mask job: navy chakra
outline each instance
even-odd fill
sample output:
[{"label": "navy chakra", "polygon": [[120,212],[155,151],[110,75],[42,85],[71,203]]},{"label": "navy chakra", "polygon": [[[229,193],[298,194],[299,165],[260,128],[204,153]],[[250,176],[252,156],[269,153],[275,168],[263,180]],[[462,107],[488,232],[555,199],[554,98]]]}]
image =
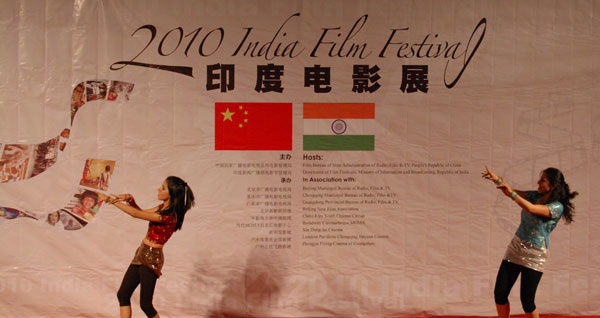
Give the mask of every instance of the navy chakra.
[{"label": "navy chakra", "polygon": [[341,119],[337,119],[332,123],[331,127],[333,132],[338,135],[342,134],[346,131],[347,127],[347,125],[345,121]]}]

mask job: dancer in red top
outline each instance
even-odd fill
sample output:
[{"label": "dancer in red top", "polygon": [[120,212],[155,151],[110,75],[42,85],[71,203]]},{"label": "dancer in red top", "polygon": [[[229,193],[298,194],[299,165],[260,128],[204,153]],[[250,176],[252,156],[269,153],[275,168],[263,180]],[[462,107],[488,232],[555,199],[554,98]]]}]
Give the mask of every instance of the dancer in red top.
[{"label": "dancer in red top", "polygon": [[131,317],[131,309],[130,298],[136,288],[140,284],[140,307],[148,317],[160,317],[152,304],[152,300],[156,281],[160,277],[164,259],[162,248],[174,232],[182,228],[185,213],[194,205],[194,196],[192,191],[185,181],[175,176],[169,176],[158,190],[158,199],[164,202],[158,206],[147,210],[140,209],[130,194],[113,195],[112,197],[99,193],[100,200],[105,201],[114,205],[124,212],[136,218],[150,221],[147,233],[136,253],[130,265],[125,274],[117,295],[120,306],[120,317]]}]

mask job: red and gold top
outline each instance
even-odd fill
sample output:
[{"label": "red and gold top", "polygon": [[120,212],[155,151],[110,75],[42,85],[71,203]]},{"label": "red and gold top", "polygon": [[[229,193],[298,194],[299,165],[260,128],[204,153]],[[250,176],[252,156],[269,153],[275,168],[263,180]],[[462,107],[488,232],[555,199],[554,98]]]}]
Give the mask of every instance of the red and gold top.
[{"label": "red and gold top", "polygon": [[174,232],[176,227],[177,221],[176,214],[173,212],[169,214],[161,215],[162,222],[150,222],[149,225],[146,237],[152,242],[156,244],[164,245],[169,239]]}]

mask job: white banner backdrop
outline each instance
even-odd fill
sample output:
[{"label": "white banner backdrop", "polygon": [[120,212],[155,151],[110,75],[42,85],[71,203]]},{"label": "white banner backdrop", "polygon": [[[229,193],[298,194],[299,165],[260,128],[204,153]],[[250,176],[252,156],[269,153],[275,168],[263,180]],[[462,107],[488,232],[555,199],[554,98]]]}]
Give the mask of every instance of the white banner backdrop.
[{"label": "white banner backdrop", "polygon": [[[519,207],[479,176],[486,164],[517,189],[536,189],[540,171],[552,165],[564,171],[572,190],[577,190],[575,222],[566,226],[562,220],[551,236],[550,259],[538,290],[537,305],[543,314],[600,315],[600,216],[596,194],[600,189],[600,109],[594,105],[599,96],[600,6],[594,1],[121,1],[4,1],[0,16],[0,148],[1,156],[0,216],[0,317],[113,317],[118,309],[116,293],[124,272],[146,230],[147,223],[127,216],[111,206],[100,206],[91,192],[132,193],[143,208],[157,206],[156,190],[168,175],[184,177],[196,195],[196,206],[187,213],[183,227],[165,246],[166,262],[153,299],[161,316],[194,317],[363,317],[443,315],[495,315],[492,287],[504,250],[519,225]],[[510,296],[514,312],[521,313],[517,286]],[[142,316],[135,292],[133,299],[134,316]]]}]

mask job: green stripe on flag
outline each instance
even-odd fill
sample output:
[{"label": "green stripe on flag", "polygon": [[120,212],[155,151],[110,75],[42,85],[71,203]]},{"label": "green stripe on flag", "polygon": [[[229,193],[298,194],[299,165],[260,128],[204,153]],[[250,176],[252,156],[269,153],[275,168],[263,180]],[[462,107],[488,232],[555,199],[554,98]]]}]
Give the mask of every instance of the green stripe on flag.
[{"label": "green stripe on flag", "polygon": [[373,135],[303,135],[303,150],[363,150],[372,151],[374,150],[375,136]]}]

